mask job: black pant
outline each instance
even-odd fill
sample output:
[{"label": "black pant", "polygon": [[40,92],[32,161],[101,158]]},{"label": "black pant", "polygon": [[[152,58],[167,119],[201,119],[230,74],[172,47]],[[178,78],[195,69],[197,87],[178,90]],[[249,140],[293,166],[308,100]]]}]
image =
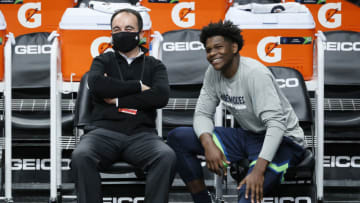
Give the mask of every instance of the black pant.
[{"label": "black pant", "polygon": [[154,133],[144,132],[128,136],[124,134],[100,128],[92,131],[82,137],[80,142],[72,154],[72,161],[71,166],[75,181],[79,203],[98,203],[102,202],[101,191],[101,181],[99,171],[104,168],[111,166],[115,162],[121,160],[141,168],[147,171],[145,193],[145,203],[167,203],[169,190],[171,184],[175,174],[175,168],[176,156],[174,152],[169,146],[165,144],[161,138]]}]

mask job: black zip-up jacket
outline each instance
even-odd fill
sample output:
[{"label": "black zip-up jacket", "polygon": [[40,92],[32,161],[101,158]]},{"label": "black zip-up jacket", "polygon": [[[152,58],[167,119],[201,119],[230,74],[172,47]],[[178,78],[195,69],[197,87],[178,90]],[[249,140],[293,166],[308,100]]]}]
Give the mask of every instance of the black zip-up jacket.
[{"label": "black zip-up jacket", "polygon": [[[164,107],[167,103],[169,98],[169,83],[166,68],[162,62],[151,56],[145,56],[145,54],[137,58],[129,65],[125,59],[117,52],[108,52],[94,58],[89,74],[88,84],[92,97],[93,110],[92,113],[92,125],[99,127],[123,133],[129,135],[140,132],[149,131],[155,131],[155,127],[156,109]],[[137,109],[137,115],[119,112],[118,108]],[[107,104],[103,98],[118,98],[118,107],[113,104]],[[150,86],[150,90],[141,91],[140,79],[144,85]],[[142,48],[144,52],[148,50]],[[103,76],[106,72],[107,77]]]}]

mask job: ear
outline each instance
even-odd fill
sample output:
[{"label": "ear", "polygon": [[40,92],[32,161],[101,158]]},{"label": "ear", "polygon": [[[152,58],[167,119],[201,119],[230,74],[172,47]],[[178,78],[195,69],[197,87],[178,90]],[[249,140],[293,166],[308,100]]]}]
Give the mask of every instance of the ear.
[{"label": "ear", "polygon": [[146,33],[142,30],[139,34],[140,39],[142,39],[144,37],[144,33]]},{"label": "ear", "polygon": [[139,34],[140,42],[139,43],[141,44],[146,43],[147,38],[146,40],[144,37],[145,32],[143,31],[142,30]]},{"label": "ear", "polygon": [[234,42],[232,44],[232,53],[235,54],[238,52],[238,44]]}]

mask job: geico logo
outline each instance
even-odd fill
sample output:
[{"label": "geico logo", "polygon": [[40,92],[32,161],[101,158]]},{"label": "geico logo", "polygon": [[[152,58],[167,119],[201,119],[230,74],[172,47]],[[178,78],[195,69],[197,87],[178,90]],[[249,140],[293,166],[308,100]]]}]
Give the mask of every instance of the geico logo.
[{"label": "geico logo", "polygon": [[144,197],[104,197],[103,199],[103,203],[131,203],[129,202],[136,203],[142,202],[144,201]]},{"label": "geico logo", "polygon": [[15,53],[18,54],[22,55],[27,54],[50,54],[51,52],[51,46],[50,44],[48,45],[19,45],[15,46]]},{"label": "geico logo", "polygon": [[318,19],[321,25],[327,28],[336,28],[341,26],[341,13],[340,15],[341,7],[341,3],[328,3],[326,4],[325,4],[319,9],[318,14]]},{"label": "geico logo", "polygon": [[280,79],[276,79],[277,85],[278,83],[279,88],[289,88],[298,87],[299,85],[299,80],[296,78],[290,78],[282,79],[278,78]]},{"label": "geico logo", "polygon": [[193,41],[189,42],[167,42],[163,43],[163,50],[166,51],[170,52],[177,51],[190,51],[203,50],[205,49],[203,45],[200,41]]},{"label": "geico logo", "polygon": [[325,50],[330,51],[360,51],[360,42],[326,42],[325,46]]},{"label": "geico logo", "polygon": [[360,156],[324,156],[324,167],[331,167],[348,168],[359,168],[360,166]]},{"label": "geico logo", "polygon": [[18,19],[21,25],[22,25],[27,28],[36,28],[41,26],[41,13],[40,15],[41,9],[41,3],[39,2],[37,3],[27,3],[21,6],[18,11]]},{"label": "geico logo", "polygon": [[310,203],[312,202],[310,197],[304,196],[300,196],[298,197],[264,197],[262,203]]},{"label": "geico logo", "polygon": [[90,49],[91,55],[93,58],[101,54],[112,50],[111,41],[111,37],[102,36],[97,38],[92,42]]},{"label": "geico logo", "polygon": [[266,37],[262,39],[261,39],[259,43],[258,42],[257,51],[258,57],[265,62],[272,63],[279,62],[281,59],[281,48],[277,48],[280,43],[280,37]]},{"label": "geico logo", "polygon": [[[26,171],[37,170],[50,170],[50,159],[12,159],[12,170],[22,170]],[[70,164],[71,160],[69,159],[62,159],[61,166],[62,164],[61,169],[64,170],[70,170]]]},{"label": "geico logo", "polygon": [[195,15],[193,12],[195,9],[195,2],[181,2],[183,3],[178,3],[173,7],[171,15],[173,21],[176,25],[180,27],[187,28],[195,25]]}]

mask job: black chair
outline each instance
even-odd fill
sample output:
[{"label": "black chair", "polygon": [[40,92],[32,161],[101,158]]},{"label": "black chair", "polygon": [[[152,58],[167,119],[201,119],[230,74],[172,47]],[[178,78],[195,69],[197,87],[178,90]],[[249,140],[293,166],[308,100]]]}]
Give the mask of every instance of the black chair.
[{"label": "black chair", "polygon": [[[335,195],[346,193],[341,200],[344,201],[352,195],[353,188],[359,188],[360,184],[358,174],[358,170],[351,158],[356,156],[359,150],[360,142],[360,65],[359,48],[360,32],[340,30],[334,31],[323,32],[326,37],[326,48],[324,54],[324,68],[325,73],[324,90],[324,158],[324,183],[325,191],[331,191],[331,195]],[[327,194],[325,198],[332,199]],[[329,161],[332,159],[340,161]]]},{"label": "black chair", "polygon": [[314,144],[314,133],[313,124],[314,126],[312,108],[309,95],[303,78],[300,72],[294,69],[285,67],[268,67],[275,77],[277,81],[279,86],[289,101],[294,110],[305,133],[305,140],[310,144],[311,144],[304,155],[304,159],[295,167],[289,167],[285,175],[285,180],[287,181],[308,180],[312,180],[315,164],[314,151],[315,153]]},{"label": "black chair", "polygon": [[356,48],[356,43],[358,43],[360,39],[360,32],[348,31],[329,31],[324,33],[327,39],[324,60],[325,58],[325,82],[324,86],[325,90],[325,99],[324,103],[325,117],[325,140],[335,140],[339,141],[360,140],[359,132],[360,130],[360,77],[360,70],[359,66],[360,62],[359,52]]},{"label": "black chair", "polygon": [[[50,61],[51,41],[48,41],[50,33],[44,32],[34,32],[20,35],[15,38],[15,44],[11,44],[11,53],[4,59],[10,61],[10,69],[12,77],[12,82],[11,86],[12,98],[11,100],[12,106],[11,124],[12,128],[11,136],[12,152],[11,156],[13,161],[30,159],[39,160],[45,160],[49,158],[49,143],[51,126],[50,111]],[[20,170],[16,170],[12,169],[11,186],[6,188],[10,188],[16,193],[22,193],[21,198],[33,198],[35,195],[47,193],[49,182],[49,174],[45,167],[40,167],[40,170],[31,169],[25,173]],[[61,125],[65,128],[71,128],[73,116],[71,112],[64,112],[59,120]],[[42,48],[33,52],[28,50],[16,51],[18,47],[40,47]]]},{"label": "black chair", "polygon": [[[33,54],[12,52],[12,58],[16,58],[18,60],[13,60],[12,67],[13,83],[12,81],[13,95],[13,106],[14,114],[12,120],[12,124],[14,128],[15,136],[15,140],[30,140],[29,142],[41,140],[48,141],[48,137],[50,126],[49,109],[50,101],[49,97],[50,77],[49,71],[50,67],[50,58],[48,53],[43,53]],[[16,37],[16,46],[37,46],[46,47],[47,52],[51,43],[48,40],[50,33],[44,32],[38,32],[36,33],[30,33]],[[65,111],[62,117],[62,124],[67,127],[71,126],[73,119],[73,114]]]},{"label": "black chair", "polygon": [[[174,30],[163,33],[161,56],[163,62],[167,68],[170,87],[170,98],[167,106],[162,109],[162,129],[164,138],[166,138],[167,132],[176,127],[181,126],[192,126],[193,120],[193,114],[195,107],[202,85],[204,74],[209,64],[206,60],[205,51],[202,44],[199,40],[200,30],[192,29],[183,29],[181,30]],[[188,48],[184,48],[184,46],[177,46],[180,45],[184,45],[187,44]]]}]

